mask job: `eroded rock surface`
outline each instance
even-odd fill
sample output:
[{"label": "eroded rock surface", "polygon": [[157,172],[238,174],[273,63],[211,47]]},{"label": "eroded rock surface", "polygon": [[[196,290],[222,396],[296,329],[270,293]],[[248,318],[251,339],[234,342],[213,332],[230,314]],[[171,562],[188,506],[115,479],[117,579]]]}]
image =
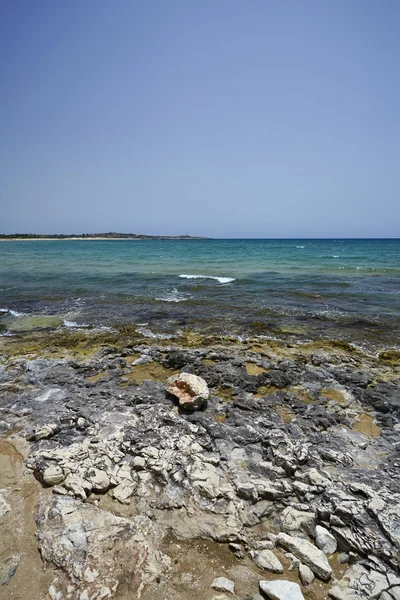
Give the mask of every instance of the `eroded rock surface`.
[{"label": "eroded rock surface", "polygon": [[[340,353],[309,353],[300,349],[284,358],[271,352],[262,356],[244,347],[184,349],[138,346],[122,354],[106,348],[96,357],[85,360],[4,357],[0,377],[0,407],[4,432],[29,441],[25,465],[45,487],[54,489],[54,499],[40,510],[37,539],[44,559],[64,570],[76,590],[118,595],[129,584],[136,593],[169,563],[160,553],[160,543],[166,531],[182,540],[202,538],[230,544],[238,561],[249,560],[261,577],[267,578],[271,551],[282,567],[284,579],[291,563],[293,575],[306,564],[322,582],[334,577],[331,583],[315,583],[303,567],[304,598],[317,585],[338,600],[351,589],[367,599],[372,570],[395,582],[373,590],[375,597],[397,593],[395,579],[400,563],[399,507],[400,503],[400,418],[399,372],[370,357]],[[158,365],[161,374],[181,369],[186,376],[203,378],[208,389],[190,396],[201,411],[181,411],[165,390],[165,381],[143,377],[147,365]],[[117,565],[116,555],[123,556],[113,536],[100,537],[101,519],[110,530],[120,531],[132,560]],[[106,497],[121,507],[128,507],[131,515],[124,520],[89,504]],[[336,549],[355,564],[333,573]],[[87,560],[93,546],[103,571]],[[149,565],[141,559],[142,546],[148,548]],[[2,509],[7,510],[8,497],[3,494]],[[140,384],[134,371],[140,368]],[[84,523],[93,523],[93,528],[85,529]],[[361,423],[369,424],[364,433]]]}]

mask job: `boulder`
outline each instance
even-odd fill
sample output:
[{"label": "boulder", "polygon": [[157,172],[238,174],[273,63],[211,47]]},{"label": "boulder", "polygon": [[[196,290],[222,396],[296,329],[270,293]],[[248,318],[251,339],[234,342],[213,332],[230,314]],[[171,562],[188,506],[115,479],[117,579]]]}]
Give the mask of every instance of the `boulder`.
[{"label": "boulder", "polygon": [[259,584],[262,592],[271,600],[304,600],[304,597],[298,584],[284,580],[269,581],[265,581],[261,580]]},{"label": "boulder", "polygon": [[192,411],[200,409],[207,401],[209,397],[209,390],[206,381],[198,376],[187,373],[181,373],[171,377],[167,380],[166,391],[178,399],[180,406],[186,410]]},{"label": "boulder", "polygon": [[329,580],[332,574],[332,570],[324,553],[311,543],[308,541],[300,538],[296,538],[283,533],[280,533],[277,537],[277,543],[285,548],[310,568],[314,573],[316,575],[323,580]]}]

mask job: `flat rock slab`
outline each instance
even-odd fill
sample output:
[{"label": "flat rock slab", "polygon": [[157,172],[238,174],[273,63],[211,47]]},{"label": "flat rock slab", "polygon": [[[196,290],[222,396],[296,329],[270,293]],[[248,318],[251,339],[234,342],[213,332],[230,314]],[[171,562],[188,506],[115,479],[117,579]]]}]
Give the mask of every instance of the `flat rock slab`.
[{"label": "flat rock slab", "polygon": [[116,593],[120,580],[130,578],[132,593],[137,592],[145,583],[149,583],[169,566],[169,559],[156,549],[156,544],[161,532],[154,531],[154,524],[146,517],[141,516],[130,519],[121,518],[91,505],[83,503],[69,496],[55,496],[51,502],[40,508],[35,520],[38,528],[37,538],[40,551],[43,559],[62,569],[81,594],[86,594],[91,598],[101,594],[104,589],[110,590],[110,599]]},{"label": "flat rock slab", "polygon": [[211,585],[212,588],[218,591],[228,592],[232,594],[234,594],[234,582],[224,577],[217,577],[219,578],[215,578]]}]

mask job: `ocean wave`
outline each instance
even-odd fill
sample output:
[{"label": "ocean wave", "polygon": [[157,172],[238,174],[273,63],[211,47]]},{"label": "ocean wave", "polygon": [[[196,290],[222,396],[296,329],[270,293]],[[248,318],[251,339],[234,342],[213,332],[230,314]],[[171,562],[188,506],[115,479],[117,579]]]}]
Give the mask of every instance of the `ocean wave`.
[{"label": "ocean wave", "polygon": [[229,283],[235,281],[235,278],[229,277],[212,276],[204,275],[202,275],[183,274],[179,275],[180,278],[191,279],[210,279],[218,281],[220,283],[224,284]]},{"label": "ocean wave", "polygon": [[17,317],[26,316],[27,313],[17,311],[13,310],[8,310],[8,311],[12,316]]},{"label": "ocean wave", "polygon": [[304,249],[306,247],[303,245],[298,245],[300,246],[296,246],[296,248],[300,249]]}]

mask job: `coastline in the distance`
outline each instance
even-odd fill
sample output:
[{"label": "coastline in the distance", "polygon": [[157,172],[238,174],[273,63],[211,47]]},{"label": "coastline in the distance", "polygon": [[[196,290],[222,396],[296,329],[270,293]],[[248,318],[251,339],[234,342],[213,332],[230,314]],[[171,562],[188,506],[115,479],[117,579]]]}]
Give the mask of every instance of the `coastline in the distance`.
[{"label": "coastline in the distance", "polygon": [[26,240],[30,241],[37,240],[41,241],[50,240],[123,240],[132,239],[137,240],[148,239],[153,240],[160,239],[164,240],[173,239],[179,240],[190,239],[210,239],[202,236],[191,236],[186,234],[179,236],[151,235],[128,233],[124,233],[108,232],[110,233],[78,234],[0,234],[0,241],[15,241]]}]

